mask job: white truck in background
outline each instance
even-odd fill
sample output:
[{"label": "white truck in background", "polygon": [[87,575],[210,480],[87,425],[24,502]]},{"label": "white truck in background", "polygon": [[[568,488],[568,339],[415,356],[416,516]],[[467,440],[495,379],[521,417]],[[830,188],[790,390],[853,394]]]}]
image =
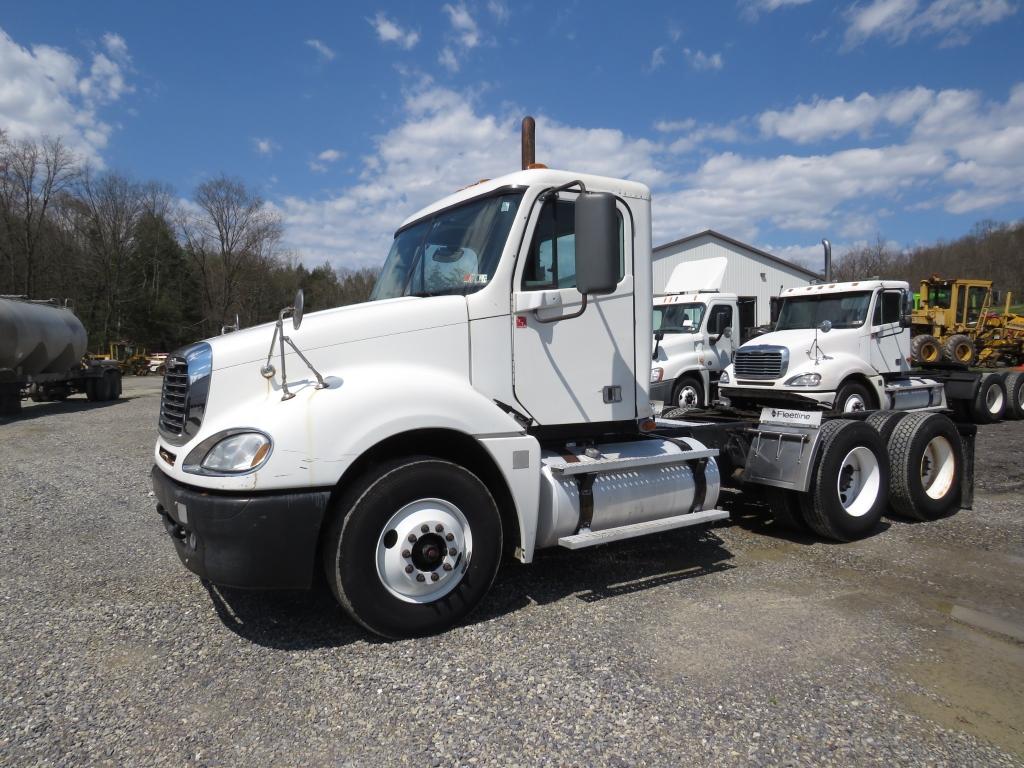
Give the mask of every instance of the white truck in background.
[{"label": "white truck in background", "polygon": [[743,409],[767,407],[826,409],[841,413],[955,408],[978,423],[988,423],[1001,417],[1007,402],[1004,377],[997,374],[978,376],[957,365],[937,365],[914,369],[910,359],[910,316],[913,306],[913,295],[907,282],[875,279],[841,283],[815,284],[787,289],[781,294],[782,304],[774,330],[740,346],[719,381],[720,394],[730,405]]},{"label": "white truck in background", "polygon": [[735,330],[739,315],[738,296],[720,291],[727,264],[727,257],[715,257],[680,264],[674,270],[666,286],[666,294],[655,296],[653,313],[654,345],[650,397],[656,407],[689,409],[710,406],[717,397],[719,376],[730,362],[738,336]]},{"label": "white truck in background", "polygon": [[465,188],[419,211],[400,225],[369,302],[303,315],[301,292],[276,321],[193,344],[168,356],[151,474],[158,512],[184,566],[215,584],[254,588],[307,588],[320,570],[341,606],[363,627],[390,638],[436,633],[462,621],[485,596],[505,555],[529,564],[541,547],[574,549],[726,519],[717,504],[722,483],[770,489],[801,510],[808,525],[822,536],[844,541],[872,534],[886,509],[927,520],[972,504],[973,432],[939,413],[913,413],[891,429],[891,439],[862,419],[824,418],[820,411],[683,421],[651,418],[652,295],[650,191],[637,182],[547,169],[533,164],[532,118],[524,121],[523,170]]}]

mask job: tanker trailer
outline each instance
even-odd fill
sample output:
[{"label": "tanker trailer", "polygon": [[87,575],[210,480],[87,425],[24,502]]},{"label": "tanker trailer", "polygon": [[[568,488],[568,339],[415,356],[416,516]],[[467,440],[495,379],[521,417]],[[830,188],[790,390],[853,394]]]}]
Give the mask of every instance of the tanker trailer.
[{"label": "tanker trailer", "polygon": [[121,392],[121,374],[115,361],[81,361],[87,345],[87,334],[81,322],[69,308],[60,306],[55,300],[35,301],[15,296],[0,296],[0,416],[16,414],[20,409],[22,399],[28,397],[36,401],[63,400],[74,393],[84,393],[91,402],[117,399]]}]

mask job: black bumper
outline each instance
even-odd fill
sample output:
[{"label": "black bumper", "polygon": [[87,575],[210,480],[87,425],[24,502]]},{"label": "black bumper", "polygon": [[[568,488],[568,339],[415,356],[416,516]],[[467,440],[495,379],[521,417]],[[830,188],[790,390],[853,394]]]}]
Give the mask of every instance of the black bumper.
[{"label": "black bumper", "polygon": [[671,380],[655,383],[650,385],[650,390],[649,399],[652,401],[662,401],[668,407],[675,407],[675,403],[671,402],[672,394],[672,389],[675,382]]},{"label": "black bumper", "polygon": [[269,589],[303,589],[311,586],[317,559],[317,542],[331,492],[327,489],[298,492],[269,492],[249,495],[206,491],[178,483],[154,466],[151,472],[152,484],[158,502],[157,510],[182,562],[190,571],[216,584],[235,587]]}]

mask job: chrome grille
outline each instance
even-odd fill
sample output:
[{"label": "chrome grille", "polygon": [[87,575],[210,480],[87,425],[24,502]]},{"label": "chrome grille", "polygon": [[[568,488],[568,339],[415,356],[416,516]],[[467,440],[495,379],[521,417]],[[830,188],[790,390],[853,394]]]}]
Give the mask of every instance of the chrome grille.
[{"label": "chrome grille", "polygon": [[184,358],[176,355],[166,358],[161,402],[159,423],[160,429],[168,435],[179,436],[183,433],[186,415],[189,387],[188,364]]},{"label": "chrome grille", "polygon": [[736,350],[734,361],[734,368],[737,378],[756,379],[775,379],[781,377],[785,372],[788,366],[788,350],[783,347],[761,345]]},{"label": "chrome grille", "polygon": [[201,425],[208,397],[212,370],[212,348],[207,342],[199,342],[169,355],[166,361],[158,424],[158,428],[165,441],[174,445],[183,445],[197,434]]}]

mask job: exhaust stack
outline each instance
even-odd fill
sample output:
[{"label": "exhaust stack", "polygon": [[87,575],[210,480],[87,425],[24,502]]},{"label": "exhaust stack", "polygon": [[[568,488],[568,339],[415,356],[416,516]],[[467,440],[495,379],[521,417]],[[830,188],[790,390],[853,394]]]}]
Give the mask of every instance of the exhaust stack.
[{"label": "exhaust stack", "polygon": [[536,159],[535,155],[536,149],[535,121],[532,116],[525,116],[522,121],[521,136],[522,134],[521,142],[522,152],[521,154],[522,170],[525,170],[536,164]]},{"label": "exhaust stack", "polygon": [[824,274],[826,283],[831,283],[833,279],[832,272],[832,262],[831,245],[829,239],[822,239],[821,242],[824,248]]}]

